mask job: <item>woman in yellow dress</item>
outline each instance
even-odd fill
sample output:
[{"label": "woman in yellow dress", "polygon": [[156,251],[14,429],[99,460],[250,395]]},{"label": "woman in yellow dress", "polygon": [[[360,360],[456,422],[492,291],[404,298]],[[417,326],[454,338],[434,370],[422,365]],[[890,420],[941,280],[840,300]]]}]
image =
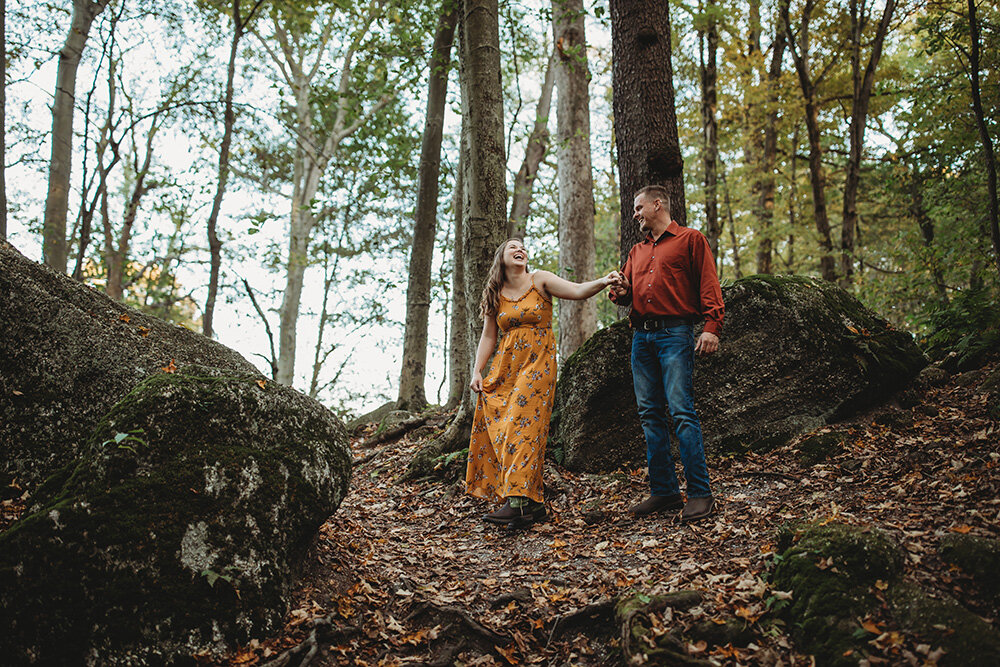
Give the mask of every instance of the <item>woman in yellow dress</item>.
[{"label": "woman in yellow dress", "polygon": [[[484,520],[497,524],[529,524],[545,518],[543,498],[542,469],[557,374],[555,341],[552,330],[552,297],[577,300],[591,297],[618,279],[618,273],[613,271],[604,277],[584,283],[573,283],[542,269],[529,274],[527,266],[528,255],[520,239],[510,239],[498,248],[483,291],[480,309],[484,324],[476,355],[470,386],[478,395],[470,442],[466,478],[467,492],[475,497],[506,501],[498,511],[486,515]],[[496,351],[488,376],[483,379],[482,372],[495,347]]]}]

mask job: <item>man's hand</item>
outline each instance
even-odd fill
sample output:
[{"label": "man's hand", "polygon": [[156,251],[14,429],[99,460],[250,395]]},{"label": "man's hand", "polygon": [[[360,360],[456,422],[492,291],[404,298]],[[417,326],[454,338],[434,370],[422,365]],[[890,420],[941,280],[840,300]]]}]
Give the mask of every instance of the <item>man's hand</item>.
[{"label": "man's hand", "polygon": [[[616,298],[621,298],[627,296],[629,293],[629,285],[622,274],[617,271],[613,271],[614,278],[610,285],[610,289],[614,294]],[[608,275],[611,277],[612,273]]]},{"label": "man's hand", "polygon": [[695,350],[699,354],[711,354],[717,351],[719,347],[719,338],[715,334],[708,332],[703,332],[696,343]]}]

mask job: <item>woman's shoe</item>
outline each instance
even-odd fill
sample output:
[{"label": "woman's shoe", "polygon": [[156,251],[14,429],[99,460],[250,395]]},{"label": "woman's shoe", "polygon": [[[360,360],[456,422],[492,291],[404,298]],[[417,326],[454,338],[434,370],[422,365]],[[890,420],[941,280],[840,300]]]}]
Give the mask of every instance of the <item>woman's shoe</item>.
[{"label": "woman's shoe", "polygon": [[504,506],[495,512],[485,515],[484,521],[498,525],[506,525],[520,527],[543,521],[548,517],[544,504],[532,501],[517,508],[512,507],[508,498]]}]

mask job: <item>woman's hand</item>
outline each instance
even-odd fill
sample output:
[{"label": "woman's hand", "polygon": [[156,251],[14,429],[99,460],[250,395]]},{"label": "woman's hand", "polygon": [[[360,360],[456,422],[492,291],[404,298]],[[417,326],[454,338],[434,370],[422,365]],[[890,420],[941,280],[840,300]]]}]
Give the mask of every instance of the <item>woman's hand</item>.
[{"label": "woman's hand", "polygon": [[472,377],[470,384],[470,388],[473,392],[480,393],[483,391],[482,387],[483,379],[480,371],[474,371]]}]

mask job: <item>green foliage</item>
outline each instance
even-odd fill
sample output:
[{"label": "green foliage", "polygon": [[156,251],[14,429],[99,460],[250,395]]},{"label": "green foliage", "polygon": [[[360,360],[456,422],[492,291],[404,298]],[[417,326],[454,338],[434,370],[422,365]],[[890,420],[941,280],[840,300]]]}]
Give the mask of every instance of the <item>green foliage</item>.
[{"label": "green foliage", "polygon": [[135,453],[136,449],[129,444],[131,442],[141,446],[146,445],[146,442],[138,436],[145,433],[144,429],[139,428],[128,432],[116,432],[113,438],[105,440],[101,446],[115,445],[120,449],[125,449]]},{"label": "green foliage", "polygon": [[947,303],[932,303],[927,310],[924,319],[929,332],[921,341],[928,355],[933,359],[940,359],[952,352],[956,353],[955,365],[961,369],[975,366],[990,353],[1000,349],[1000,300],[994,290],[984,287],[962,291]]}]

